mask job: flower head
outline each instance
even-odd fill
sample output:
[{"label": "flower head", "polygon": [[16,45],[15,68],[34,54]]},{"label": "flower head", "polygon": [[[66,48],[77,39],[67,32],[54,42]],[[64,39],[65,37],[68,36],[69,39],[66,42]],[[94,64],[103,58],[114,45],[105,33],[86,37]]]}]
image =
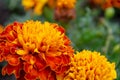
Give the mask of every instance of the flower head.
[{"label": "flower head", "polygon": [[[64,73],[69,68],[70,56],[73,56],[73,52],[74,52],[71,46],[70,45],[70,41],[65,34],[65,32],[63,28],[56,24],[48,23],[49,22],[42,23],[38,21],[34,21],[30,20],[32,21],[27,21],[23,23],[14,22],[13,24],[8,25],[5,29],[0,35],[1,35],[0,40],[1,40],[0,45],[0,59],[1,61],[5,60],[9,63],[3,68],[2,73],[3,75],[7,74],[11,74],[14,73],[16,77],[17,78],[21,78],[20,76],[28,80],[32,80],[37,79],[44,80],[48,79],[49,80],[54,80],[56,79],[56,75],[60,75]],[[25,74],[20,74],[22,72]]]},{"label": "flower head", "polygon": [[66,73],[64,79],[65,80],[73,80],[71,79],[78,80],[112,80],[116,79],[115,63],[110,63],[105,56],[100,55],[100,53],[96,52],[86,51],[88,50],[83,50],[83,51],[79,53],[78,51],[76,55],[75,53],[74,59],[73,57],[72,60],[70,64],[70,68]]},{"label": "flower head", "polygon": [[42,9],[47,2],[49,0],[22,0],[22,4],[26,10],[33,9],[35,14],[39,14],[38,15],[42,14]]}]

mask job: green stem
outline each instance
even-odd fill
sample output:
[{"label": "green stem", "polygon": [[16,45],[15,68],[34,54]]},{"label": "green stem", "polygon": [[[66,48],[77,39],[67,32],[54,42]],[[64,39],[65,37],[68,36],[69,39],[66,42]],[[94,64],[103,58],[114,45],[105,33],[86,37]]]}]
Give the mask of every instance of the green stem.
[{"label": "green stem", "polygon": [[103,48],[103,52],[107,54],[109,47],[113,37],[112,29],[111,28],[107,21],[105,19],[101,18],[100,20],[101,22],[107,30],[108,34],[108,37],[107,35],[105,46]]}]

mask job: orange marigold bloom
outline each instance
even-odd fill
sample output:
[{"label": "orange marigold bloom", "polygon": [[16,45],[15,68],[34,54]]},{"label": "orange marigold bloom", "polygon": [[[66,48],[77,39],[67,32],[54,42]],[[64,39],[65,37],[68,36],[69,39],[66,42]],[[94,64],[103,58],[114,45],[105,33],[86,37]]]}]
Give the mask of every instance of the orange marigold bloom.
[{"label": "orange marigold bloom", "polygon": [[[38,21],[34,21],[30,20],[23,23],[14,22],[13,24],[8,25],[5,29],[0,35],[0,61],[6,60],[9,63],[2,69],[2,73],[3,75],[8,74],[12,74],[13,72],[18,80],[22,79],[29,80],[34,80],[38,79],[43,80],[56,80],[56,76],[63,74],[65,71],[69,69],[69,65],[68,65],[70,61],[70,57],[72,57],[74,51],[70,45],[71,42],[70,41],[65,34],[65,33],[64,29],[60,26],[56,24],[48,23],[49,22],[42,23]],[[23,74],[20,74],[21,73]]]},{"label": "orange marigold bloom", "polygon": [[74,55],[74,59],[73,57],[72,60],[70,64],[70,68],[65,74],[65,75],[64,79],[61,80],[112,80],[116,79],[116,76],[115,63],[110,63],[105,56],[101,55],[99,54],[101,53],[96,52],[92,52],[87,50],[83,50],[83,51],[79,53],[78,51],[77,54]]},{"label": "orange marigold bloom", "polygon": [[47,2],[49,0],[22,0],[22,4],[26,10],[33,9],[35,14],[39,14],[38,15],[42,14],[42,9]]}]

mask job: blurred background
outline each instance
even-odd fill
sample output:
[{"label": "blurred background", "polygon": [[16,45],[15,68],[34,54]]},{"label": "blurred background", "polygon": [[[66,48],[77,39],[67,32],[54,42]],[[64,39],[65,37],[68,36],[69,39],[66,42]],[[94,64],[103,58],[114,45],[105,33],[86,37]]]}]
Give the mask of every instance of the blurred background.
[{"label": "blurred background", "polygon": [[[52,23],[56,23],[64,27],[67,35],[71,40],[72,42],[72,46],[73,46],[75,50],[80,51],[84,49],[101,52],[101,54],[106,56],[110,62],[115,62],[116,66],[117,74],[117,79],[115,80],[120,80],[120,6],[120,2],[118,7],[114,6],[108,6],[110,5],[102,6],[97,3],[93,2],[96,0],[76,0],[76,2],[72,8],[65,7],[61,7],[54,5],[56,4],[55,1],[57,0],[41,0],[41,4],[38,5],[43,5],[40,7],[41,11],[42,12],[37,12],[37,10],[33,9],[36,7],[33,7],[32,3],[27,2],[23,4],[22,1],[23,0],[0,0],[0,26],[5,28],[5,26],[15,21],[22,22],[26,21],[27,20],[38,20],[43,22],[47,21]],[[5,76],[0,75],[0,80],[10,80],[10,78],[8,78]],[[11,75],[11,80],[15,80],[13,77],[13,75]],[[0,65],[1,67],[5,64],[1,63]],[[25,5],[28,5],[26,8]],[[25,0],[28,1],[30,0]]]}]

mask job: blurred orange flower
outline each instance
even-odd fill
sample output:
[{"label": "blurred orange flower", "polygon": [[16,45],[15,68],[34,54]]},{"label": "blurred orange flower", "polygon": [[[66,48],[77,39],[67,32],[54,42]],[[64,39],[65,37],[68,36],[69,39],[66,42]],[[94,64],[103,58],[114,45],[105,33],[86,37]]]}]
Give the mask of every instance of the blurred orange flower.
[{"label": "blurred orange flower", "polygon": [[24,6],[25,10],[28,10],[33,9],[34,13],[38,15],[41,15],[42,14],[42,10],[44,6],[47,2],[49,0],[22,0],[22,5]]},{"label": "blurred orange flower", "polygon": [[103,7],[102,8],[102,9],[106,9],[107,8],[112,7],[112,0],[91,0],[89,1],[95,5]]},{"label": "blurred orange flower", "polygon": [[[29,80],[33,80],[37,79],[44,80],[56,80],[56,76],[59,75],[64,74],[65,71],[69,69],[69,65],[68,65],[70,61],[70,57],[72,57],[74,52],[74,51],[70,45],[71,42],[70,41],[65,34],[65,33],[64,29],[60,26],[56,24],[48,23],[49,22],[42,23],[38,21],[34,21],[30,20],[23,23],[15,22],[7,26],[6,27],[4,31],[0,34],[0,61],[6,60],[9,63],[2,69],[2,73],[3,75],[8,74],[12,74],[13,72],[18,80],[22,79]],[[23,72],[22,73],[22,74],[19,73]]]},{"label": "blurred orange flower", "polygon": [[104,9],[111,7],[113,7],[120,8],[120,0],[90,0],[90,2],[96,5],[100,6]]},{"label": "blurred orange flower", "polygon": [[113,6],[117,8],[120,8],[120,0],[113,0]]},{"label": "blurred orange flower", "polygon": [[103,9],[106,9],[110,7],[113,7],[112,2],[112,0],[104,0],[104,1],[101,5]]}]

